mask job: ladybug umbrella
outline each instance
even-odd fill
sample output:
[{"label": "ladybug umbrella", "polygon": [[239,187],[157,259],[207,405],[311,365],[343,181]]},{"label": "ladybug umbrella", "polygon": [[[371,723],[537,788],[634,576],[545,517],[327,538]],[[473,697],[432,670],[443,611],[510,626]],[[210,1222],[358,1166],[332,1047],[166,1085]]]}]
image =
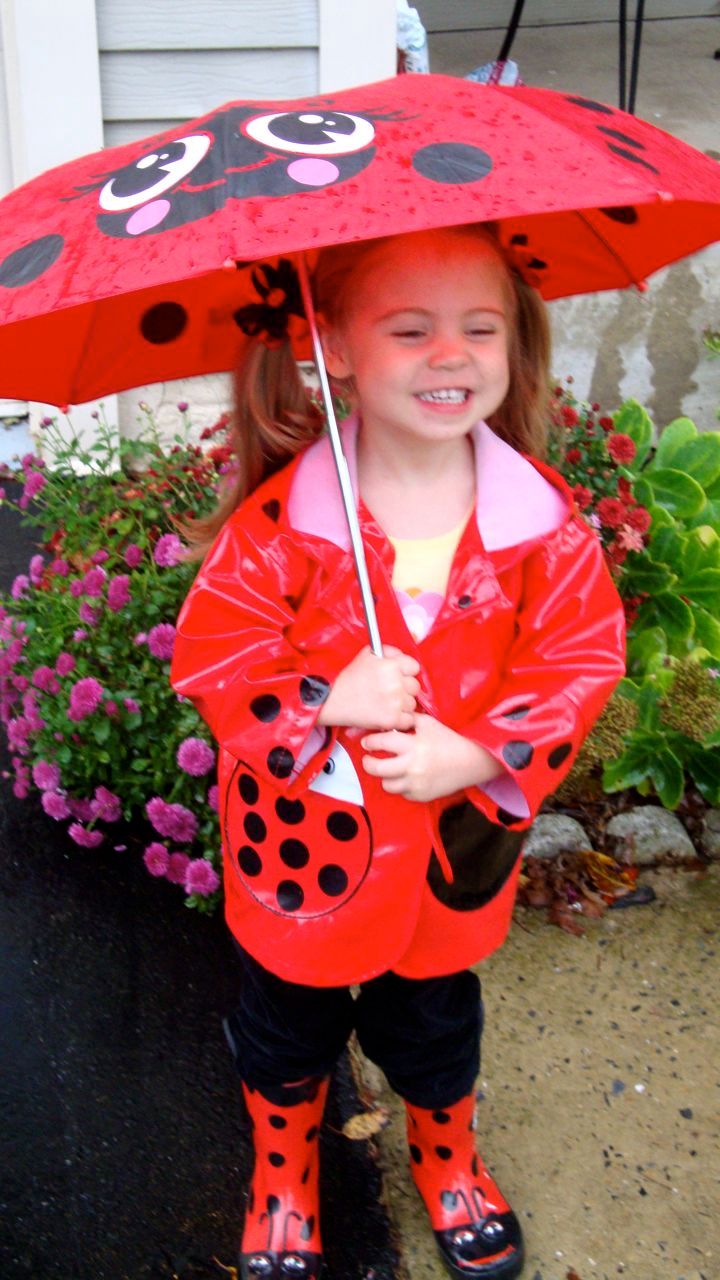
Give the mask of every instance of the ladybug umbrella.
[{"label": "ladybug umbrella", "polygon": [[519,269],[547,299],[643,283],[647,274],[720,238],[720,168],[701,153],[634,117],[586,98],[526,87],[492,87],[444,76],[407,76],[297,102],[235,102],[177,129],[73,161],[32,180],[0,201],[0,395],[67,405],[136,385],[232,368],[248,335],[291,318],[297,355],[311,353],[302,304],[285,266],[252,264],[333,244],[434,227],[494,220]]}]

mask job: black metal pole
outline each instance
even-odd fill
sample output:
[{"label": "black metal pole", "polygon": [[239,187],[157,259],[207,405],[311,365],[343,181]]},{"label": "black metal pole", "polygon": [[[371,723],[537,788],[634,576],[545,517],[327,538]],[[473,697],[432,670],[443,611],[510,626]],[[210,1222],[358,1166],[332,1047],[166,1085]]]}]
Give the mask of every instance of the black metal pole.
[{"label": "black metal pole", "polygon": [[497,61],[501,62],[507,60],[520,22],[524,6],[525,0],[516,0],[515,4],[508,28],[500,51],[498,55]]},{"label": "black metal pole", "polygon": [[619,106],[621,110],[625,110],[626,90],[626,30],[627,8],[626,0],[619,0],[619,13],[618,17],[619,23]]},{"label": "black metal pole", "polygon": [[630,81],[627,111],[634,115],[636,94],[639,74],[639,67],[645,0],[637,0]]}]

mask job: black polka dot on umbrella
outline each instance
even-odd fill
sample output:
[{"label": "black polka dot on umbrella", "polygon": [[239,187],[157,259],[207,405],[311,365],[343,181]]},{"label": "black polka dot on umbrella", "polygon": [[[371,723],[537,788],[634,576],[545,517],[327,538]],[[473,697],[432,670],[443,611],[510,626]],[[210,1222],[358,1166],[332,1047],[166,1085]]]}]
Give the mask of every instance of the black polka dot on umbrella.
[{"label": "black polka dot on umbrella", "polygon": [[21,247],[8,255],[0,264],[0,286],[11,288],[21,287],[35,280],[51,267],[57,260],[61,253],[65,243],[62,235],[50,234],[39,238]]},{"label": "black polka dot on umbrella", "polygon": [[313,1233],[315,1222],[315,1217],[311,1213],[308,1217],[301,1228],[299,1233],[301,1238],[306,1241],[310,1239]]},{"label": "black polka dot on umbrella", "polygon": [[270,694],[266,694],[255,697],[250,704],[250,711],[256,719],[264,723],[269,723],[275,720],[279,714],[281,709],[281,704],[280,700],[276,695]]},{"label": "black polka dot on umbrella", "polygon": [[348,875],[342,867],[334,864],[327,864],[321,868],[318,874],[318,883],[321,890],[326,896],[335,897],[342,895],[348,887]]},{"label": "black polka dot on umbrella", "polygon": [[572,104],[588,110],[602,114],[611,115],[615,114],[614,110],[605,104],[582,97],[572,96],[566,96],[566,100]]},{"label": "black polka dot on umbrella", "polygon": [[608,143],[608,149],[622,158],[632,162],[645,168],[654,174],[658,175],[659,171],[656,167],[626,147],[616,145],[612,143]]},{"label": "black polka dot on umbrella", "polygon": [[238,789],[241,797],[246,804],[251,805],[256,804],[259,797],[259,787],[255,778],[248,774],[242,773],[238,780]]},{"label": "black polka dot on umbrella", "polygon": [[352,840],[358,832],[358,824],[351,814],[344,811],[335,811],[328,816],[326,823],[327,830],[332,837],[337,840],[343,842]]},{"label": "black polka dot on umbrella", "polygon": [[313,1125],[307,1130],[305,1137],[307,1142],[312,1142],[317,1137],[319,1130],[318,1125]]},{"label": "black polka dot on umbrella", "polygon": [[274,1167],[278,1168],[283,1166],[286,1162],[285,1157],[282,1153],[271,1151],[268,1155],[269,1163]]},{"label": "black polka dot on umbrella", "polygon": [[422,1153],[419,1147],[414,1144],[409,1144],[409,1150],[411,1158],[414,1163],[419,1164],[422,1162]]},{"label": "black polka dot on umbrella", "polygon": [[521,770],[529,766],[532,760],[534,752],[532,745],[526,741],[522,740],[516,740],[506,743],[502,750],[502,756],[508,766],[517,771]]},{"label": "black polka dot on umbrella", "polygon": [[281,842],[279,849],[280,857],[284,864],[293,869],[299,869],[307,865],[310,855],[307,847],[302,841],[295,839],[287,839]]},{"label": "black polka dot on umbrella", "polygon": [[299,824],[304,820],[306,812],[304,804],[299,799],[291,800],[286,797],[279,797],[275,804],[275,811],[279,819],[284,823],[288,825],[295,825]]},{"label": "black polka dot on umbrella", "polygon": [[237,854],[239,867],[246,876],[253,877],[259,875],[262,870],[262,859],[256,850],[249,846],[242,846]]},{"label": "black polka dot on umbrella", "polygon": [[504,714],[504,718],[510,720],[516,720],[521,719],[528,715],[531,709],[529,705],[519,705]]},{"label": "black polka dot on umbrella", "polygon": [[548,762],[552,768],[558,768],[565,761],[572,751],[572,742],[565,742],[552,750],[549,754],[548,758]]},{"label": "black polka dot on umbrella", "polygon": [[267,828],[265,823],[261,816],[253,812],[250,812],[245,815],[243,822],[244,831],[248,839],[255,844],[261,843],[266,839],[267,833]]},{"label": "black polka dot on umbrella", "polygon": [[452,1150],[450,1147],[443,1145],[435,1145],[435,1151],[438,1157],[443,1160],[446,1161],[451,1159],[453,1154]]},{"label": "black polka dot on umbrella", "polygon": [[643,143],[623,132],[603,125],[597,125],[598,131],[625,145],[641,151],[647,150]]},{"label": "black polka dot on umbrella", "polygon": [[267,759],[267,766],[270,773],[275,777],[281,779],[288,777],[291,773],[294,765],[294,756],[287,748],[281,747],[274,747],[269,753]]},{"label": "black polka dot on umbrella", "polygon": [[636,209],[632,206],[601,207],[598,211],[608,218],[620,224],[631,225],[637,223],[639,214]]},{"label": "black polka dot on umbrella", "polygon": [[168,301],[156,304],[145,311],[140,320],[140,331],[144,339],[152,345],[166,345],[178,339],[184,331],[188,323],[188,313],[183,306],[176,302]]},{"label": "black polka dot on umbrella", "polygon": [[269,1116],[269,1122],[272,1127],[279,1130],[287,1128],[287,1119],[279,1114],[274,1113]]},{"label": "black polka dot on umbrella", "polygon": [[456,185],[476,182],[486,177],[493,167],[493,161],[488,153],[477,147],[464,143],[448,142],[431,144],[418,150],[412,158],[412,165],[416,172],[428,180],[440,183]]},{"label": "black polka dot on umbrella", "polygon": [[293,912],[298,910],[302,905],[304,901],[304,895],[301,886],[294,881],[290,880],[284,880],[278,886],[276,896],[278,905],[283,912]]},{"label": "black polka dot on umbrella", "polygon": [[321,677],[315,676],[306,676],[302,678],[300,685],[300,698],[303,704],[307,706],[317,706],[322,704],[328,696],[330,689],[328,681]]}]

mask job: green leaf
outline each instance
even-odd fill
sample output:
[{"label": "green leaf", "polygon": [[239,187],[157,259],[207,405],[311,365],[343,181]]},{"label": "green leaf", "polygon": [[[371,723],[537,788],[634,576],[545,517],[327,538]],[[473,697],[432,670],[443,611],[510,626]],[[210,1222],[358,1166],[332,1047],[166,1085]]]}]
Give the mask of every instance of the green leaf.
[{"label": "green leaf", "polygon": [[652,504],[662,506],[673,515],[680,518],[687,518],[697,514],[702,510],[706,502],[706,495],[701,485],[690,476],[679,470],[668,468],[649,468],[638,482],[636,493],[645,506],[649,503],[637,492],[641,486],[644,494],[646,484],[650,489]]},{"label": "green leaf", "polygon": [[660,627],[650,627],[644,629],[630,640],[628,644],[628,667],[633,673],[642,674],[662,662],[667,653],[667,645],[665,633]]},{"label": "green leaf", "polygon": [[106,718],[93,725],[93,735],[97,743],[100,744],[107,742],[112,730],[112,726],[109,718]]},{"label": "green leaf", "polygon": [[716,747],[709,750],[705,746],[693,743],[687,749],[686,753],[689,770],[698,789],[706,800],[713,805],[720,804],[720,748]]},{"label": "green leaf", "polygon": [[720,477],[720,432],[703,432],[696,440],[688,442],[677,451],[672,464],[673,468],[687,473],[706,489]]},{"label": "green leaf", "polygon": [[654,755],[650,773],[658,795],[665,808],[675,809],[683,796],[685,779],[683,766],[675,754],[667,746],[658,747]]},{"label": "green leaf", "polygon": [[653,465],[664,467],[675,464],[673,460],[678,450],[692,440],[697,439],[698,431],[692,420],[686,417],[680,417],[669,424],[661,431],[653,461]]},{"label": "green leaf", "polygon": [[648,751],[645,745],[631,740],[630,746],[617,759],[606,763],[603,772],[603,787],[606,792],[612,792],[638,786],[649,775],[652,761],[652,753]]},{"label": "green leaf", "polygon": [[720,568],[720,536],[708,525],[700,525],[691,530],[683,540],[683,557],[684,573],[688,575],[705,568]]},{"label": "green leaf", "polygon": [[613,415],[614,428],[616,432],[627,434],[636,444],[637,452],[630,469],[635,472],[639,469],[650,451],[653,441],[653,424],[646,410],[635,399],[628,399]]},{"label": "green leaf", "polygon": [[716,611],[720,605],[720,569],[710,568],[701,570],[681,580],[680,588],[683,596],[687,596],[692,601],[705,606],[714,607]]},{"label": "green leaf", "polygon": [[[647,507],[650,513],[652,522],[651,528],[653,538],[656,533],[664,528],[675,528],[676,523],[672,516],[664,507],[654,505],[652,491],[650,486],[639,480],[635,487],[635,495],[641,503]],[[638,490],[643,483],[647,497],[643,500]]]},{"label": "green leaf", "polygon": [[699,607],[694,610],[694,637],[697,643],[701,645],[716,659],[720,659],[720,620],[705,609]]},{"label": "green leaf", "polygon": [[679,643],[687,640],[693,635],[694,623],[692,609],[676,595],[670,592],[663,592],[644,602],[640,616],[663,629],[671,642]]},{"label": "green leaf", "polygon": [[[671,565],[675,571],[679,571],[686,563],[685,552],[685,537],[680,533],[677,525],[673,523],[672,525],[661,527],[651,538],[649,551],[653,561]],[[647,552],[639,554],[645,557]]]},{"label": "green leaf", "polygon": [[677,581],[677,577],[663,564],[658,564],[646,556],[639,556],[630,563],[626,562],[623,591],[628,595],[643,594],[651,595],[660,592],[667,592]]}]

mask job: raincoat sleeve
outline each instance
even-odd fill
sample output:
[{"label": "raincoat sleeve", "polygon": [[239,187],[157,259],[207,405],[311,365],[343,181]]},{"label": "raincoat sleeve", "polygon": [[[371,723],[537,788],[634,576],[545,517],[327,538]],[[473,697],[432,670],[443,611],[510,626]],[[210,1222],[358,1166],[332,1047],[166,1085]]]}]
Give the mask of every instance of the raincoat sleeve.
[{"label": "raincoat sleeve", "polygon": [[[222,748],[243,761],[267,781],[290,786],[301,777],[305,786],[320,768],[334,742],[335,730],[312,731],[335,676],[350,659],[331,647],[299,650],[285,638],[296,617],[297,600],[302,597],[309,571],[308,562],[287,536],[276,535],[264,541],[265,528],[258,531],[234,516],[225,525],[202,566],[179,615],[170,679],[175,691],[192,701]],[[309,742],[316,748],[305,768]]]},{"label": "raincoat sleeve", "polygon": [[571,767],[579,749],[625,670],[624,615],[621,603],[605,563],[599,540],[578,519],[530,555],[524,569],[523,595],[517,617],[515,636],[491,704],[462,731],[485,748],[502,764],[503,773],[483,787],[469,790],[469,798],[488,818],[525,826],[533,820],[544,798],[556,789]]}]

